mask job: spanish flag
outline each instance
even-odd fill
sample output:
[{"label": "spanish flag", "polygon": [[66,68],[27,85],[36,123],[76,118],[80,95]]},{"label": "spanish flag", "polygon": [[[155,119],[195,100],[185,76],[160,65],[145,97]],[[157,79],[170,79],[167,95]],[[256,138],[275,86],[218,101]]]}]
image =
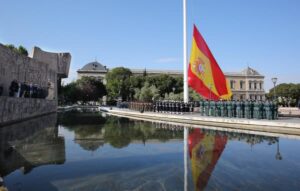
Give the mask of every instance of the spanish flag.
[{"label": "spanish flag", "polygon": [[211,52],[202,36],[194,24],[193,39],[191,53],[188,72],[188,82],[189,86],[193,88],[197,92],[205,98],[214,100],[225,99],[230,99],[232,94],[230,89],[229,84]]},{"label": "spanish flag", "polygon": [[197,128],[192,130],[188,137],[188,142],[189,152],[191,163],[192,179],[193,177],[194,186],[197,191],[205,190],[206,185],[207,185],[217,163],[222,154],[223,150],[224,150],[227,143],[227,136],[217,135],[219,134],[213,135],[205,133],[200,129]]}]

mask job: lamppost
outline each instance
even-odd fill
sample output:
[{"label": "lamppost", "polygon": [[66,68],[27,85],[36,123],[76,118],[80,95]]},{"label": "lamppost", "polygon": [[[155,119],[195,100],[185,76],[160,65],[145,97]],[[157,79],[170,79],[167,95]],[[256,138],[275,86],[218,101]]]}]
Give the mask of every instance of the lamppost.
[{"label": "lamppost", "polygon": [[173,93],[175,93],[176,88],[174,87],[172,87]]},{"label": "lamppost", "polygon": [[279,151],[279,139],[278,137],[277,144],[277,152],[275,156],[276,160],[282,160],[282,157]]},{"label": "lamppost", "polygon": [[270,79],[272,80],[274,87],[274,93],[273,100],[276,100],[276,87],[277,77],[274,77]]}]

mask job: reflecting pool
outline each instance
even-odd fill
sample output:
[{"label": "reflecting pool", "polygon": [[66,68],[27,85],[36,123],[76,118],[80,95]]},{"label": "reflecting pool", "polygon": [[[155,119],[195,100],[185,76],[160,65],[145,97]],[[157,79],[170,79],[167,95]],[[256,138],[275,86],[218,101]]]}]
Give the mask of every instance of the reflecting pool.
[{"label": "reflecting pool", "polygon": [[170,124],[155,122],[147,122],[125,118],[107,116],[103,113],[66,112],[66,113],[55,114],[0,128],[0,174],[4,181],[4,185],[9,191],[14,190],[60,190],[64,191],[73,190],[193,190],[300,190],[300,141],[296,139],[289,139],[280,137],[212,130],[206,127],[192,128],[183,127],[177,124]]}]

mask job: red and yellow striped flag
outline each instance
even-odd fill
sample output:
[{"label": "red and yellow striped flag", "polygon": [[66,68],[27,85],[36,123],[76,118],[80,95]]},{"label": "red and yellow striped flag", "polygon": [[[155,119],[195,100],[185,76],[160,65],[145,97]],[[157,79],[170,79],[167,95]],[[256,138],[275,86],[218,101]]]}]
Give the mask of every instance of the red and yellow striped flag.
[{"label": "red and yellow striped flag", "polygon": [[195,25],[194,26],[193,39],[190,59],[188,73],[188,82],[189,86],[193,88],[197,92],[205,98],[214,100],[223,99],[230,99],[232,94],[230,89],[229,84],[211,52],[202,36],[201,35]]}]

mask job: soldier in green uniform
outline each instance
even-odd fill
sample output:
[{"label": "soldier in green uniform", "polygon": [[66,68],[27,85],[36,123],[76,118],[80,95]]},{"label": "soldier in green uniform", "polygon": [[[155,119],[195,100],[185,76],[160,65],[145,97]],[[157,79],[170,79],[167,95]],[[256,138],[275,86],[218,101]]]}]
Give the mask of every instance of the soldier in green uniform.
[{"label": "soldier in green uniform", "polygon": [[249,103],[250,115],[250,119],[254,118],[254,101],[252,100],[251,99]]},{"label": "soldier in green uniform", "polygon": [[204,106],[204,100],[201,100],[200,103],[200,115],[203,116],[204,114],[205,109]]},{"label": "soldier in green uniform", "polygon": [[234,99],[232,102],[232,117],[236,117],[236,102]]},{"label": "soldier in green uniform", "polygon": [[227,103],[227,114],[229,118],[232,118],[233,117],[232,112],[232,101],[228,100]]},{"label": "soldier in green uniform", "polygon": [[205,116],[209,116],[209,104],[208,100],[205,100],[204,105],[205,110],[204,114]]},{"label": "soldier in green uniform", "polygon": [[244,118],[245,116],[245,104],[244,100],[242,100],[240,101],[241,107],[241,118]]},{"label": "soldier in green uniform", "polygon": [[220,106],[219,104],[220,108],[220,117],[225,117],[225,111],[224,102],[222,99],[220,102]]},{"label": "soldier in green uniform", "polygon": [[258,119],[263,119],[263,103],[260,101],[258,101],[259,105],[258,104],[259,110],[258,115]]},{"label": "soldier in green uniform", "polygon": [[273,105],[273,112],[274,110],[273,115],[273,119],[278,119],[278,105],[276,101],[273,102],[274,107]]},{"label": "soldier in green uniform", "polygon": [[254,102],[253,114],[253,118],[255,119],[259,119],[259,104],[257,100]]},{"label": "soldier in green uniform", "polygon": [[216,102],[212,100],[210,102],[209,112],[209,116],[216,116]]},{"label": "soldier in green uniform", "polygon": [[266,118],[266,119],[271,120],[272,120],[273,116],[272,117],[271,105],[269,101],[267,100],[266,102],[265,100],[264,107]]},{"label": "soldier in green uniform", "polygon": [[242,117],[241,112],[241,102],[238,100],[236,103],[236,116],[237,118],[241,118]]},{"label": "soldier in green uniform", "polygon": [[251,107],[249,102],[247,99],[244,104],[244,117],[248,119],[252,118],[251,117],[251,113],[250,108]]},{"label": "soldier in green uniform", "polygon": [[219,117],[221,116],[221,100],[217,100],[219,101],[216,101],[216,115],[214,116]]}]

